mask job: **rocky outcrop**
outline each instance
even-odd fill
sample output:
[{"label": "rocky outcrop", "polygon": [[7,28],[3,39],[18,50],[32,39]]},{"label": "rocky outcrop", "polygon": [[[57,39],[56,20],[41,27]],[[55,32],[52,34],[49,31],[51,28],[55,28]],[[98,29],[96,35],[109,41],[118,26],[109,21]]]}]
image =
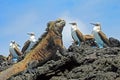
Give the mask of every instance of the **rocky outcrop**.
[{"label": "rocky outcrop", "polygon": [[28,64],[28,68],[20,73],[15,75],[8,79],[11,80],[120,80],[120,47],[118,46],[119,42],[118,40],[114,42],[115,39],[114,38],[110,41],[114,43],[111,44],[118,44],[113,46],[115,47],[107,47],[102,49],[91,47],[86,43],[82,43],[82,45],[81,46],[71,45],[68,49],[64,56],[59,53],[59,51],[57,51],[56,55],[52,57],[52,59],[48,61],[44,64],[41,65],[39,61],[33,61]]}]

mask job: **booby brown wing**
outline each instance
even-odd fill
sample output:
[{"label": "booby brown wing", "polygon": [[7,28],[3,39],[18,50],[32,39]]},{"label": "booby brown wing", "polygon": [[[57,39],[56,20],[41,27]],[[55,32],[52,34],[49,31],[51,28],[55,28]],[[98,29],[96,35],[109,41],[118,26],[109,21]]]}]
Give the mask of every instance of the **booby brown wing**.
[{"label": "booby brown wing", "polygon": [[106,35],[101,31],[98,32],[98,33],[100,37],[103,41],[105,43],[109,46],[110,46],[109,40],[108,39]]},{"label": "booby brown wing", "polygon": [[77,29],[76,32],[77,37],[78,35],[79,40],[83,42],[84,41],[85,41],[83,34]]},{"label": "booby brown wing", "polygon": [[17,55],[20,55],[18,56],[22,55],[22,52],[17,48],[19,47],[15,47],[14,50],[16,51]]},{"label": "booby brown wing", "polygon": [[85,39],[86,40],[90,40],[94,39],[94,36],[92,35],[84,35]]},{"label": "booby brown wing", "polygon": [[23,54],[25,51],[26,51],[30,44],[30,40],[27,40],[24,44],[23,48],[22,49]]}]

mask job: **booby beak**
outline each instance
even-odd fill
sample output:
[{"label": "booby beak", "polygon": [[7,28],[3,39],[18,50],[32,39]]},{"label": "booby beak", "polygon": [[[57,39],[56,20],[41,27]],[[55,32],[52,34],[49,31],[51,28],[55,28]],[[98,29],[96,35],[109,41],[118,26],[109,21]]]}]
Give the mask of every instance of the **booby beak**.
[{"label": "booby beak", "polygon": [[72,25],[78,25],[75,23],[68,23]]},{"label": "booby beak", "polygon": [[29,35],[36,35],[32,32],[30,33],[26,33]]},{"label": "booby beak", "polygon": [[95,26],[100,26],[100,23],[98,22],[96,23],[89,23]]},{"label": "booby beak", "polygon": [[15,43],[14,39],[13,41],[12,39],[11,43]]},{"label": "booby beak", "polygon": [[95,23],[91,23],[89,24],[96,25]]},{"label": "booby beak", "polygon": [[26,33],[29,35],[31,35],[31,33]]},{"label": "booby beak", "polygon": [[68,23],[72,25],[74,23]]}]

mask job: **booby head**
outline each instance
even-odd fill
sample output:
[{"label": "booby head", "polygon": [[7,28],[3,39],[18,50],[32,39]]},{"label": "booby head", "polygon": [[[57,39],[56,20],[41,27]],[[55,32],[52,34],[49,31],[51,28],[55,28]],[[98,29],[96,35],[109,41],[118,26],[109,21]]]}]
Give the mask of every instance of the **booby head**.
[{"label": "booby head", "polygon": [[30,39],[28,40],[32,41],[35,41],[36,39],[35,40],[35,36],[34,32],[30,32],[32,33],[28,33],[26,34],[30,35]]},{"label": "booby head", "polygon": [[12,48],[16,47],[20,47],[19,43],[18,45],[13,39],[10,43],[10,47],[14,47]]},{"label": "booby head", "polygon": [[93,25],[94,25],[94,26],[93,30],[98,32],[101,31],[101,25],[98,21],[97,23],[89,23]]},{"label": "booby head", "polygon": [[15,41],[13,39],[10,43],[10,47],[12,47],[15,43]]},{"label": "booby head", "polygon": [[78,29],[77,25],[78,24],[74,22],[72,23],[68,23],[72,25],[72,27],[70,27],[74,30],[77,30]]}]

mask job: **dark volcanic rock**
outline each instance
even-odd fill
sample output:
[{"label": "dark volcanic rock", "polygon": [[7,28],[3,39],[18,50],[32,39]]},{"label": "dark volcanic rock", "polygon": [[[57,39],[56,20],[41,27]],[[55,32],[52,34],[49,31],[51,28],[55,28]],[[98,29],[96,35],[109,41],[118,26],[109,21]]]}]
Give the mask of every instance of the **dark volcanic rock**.
[{"label": "dark volcanic rock", "polygon": [[1,64],[2,63],[6,60],[4,56],[0,55],[0,66]]},{"label": "dark volcanic rock", "polygon": [[7,61],[7,58],[1,55],[0,56],[0,71],[2,71],[10,67],[12,64],[10,61]]},{"label": "dark volcanic rock", "polygon": [[120,41],[112,37],[110,37],[109,40],[112,47],[120,47]]},{"label": "dark volcanic rock", "polygon": [[119,41],[116,41],[114,42],[115,39],[109,40],[111,40],[111,44],[115,46],[113,47],[107,47],[102,49],[91,47],[90,47],[88,43],[82,43],[81,46],[77,46],[73,44],[73,45],[70,46],[65,54],[67,54],[67,56],[64,56],[57,52],[56,55],[51,58],[52,59],[48,61],[44,64],[42,64],[38,61],[32,61],[32,62],[28,64],[28,68],[26,70],[11,77],[9,80],[120,80],[120,49],[118,45],[119,43]]}]

